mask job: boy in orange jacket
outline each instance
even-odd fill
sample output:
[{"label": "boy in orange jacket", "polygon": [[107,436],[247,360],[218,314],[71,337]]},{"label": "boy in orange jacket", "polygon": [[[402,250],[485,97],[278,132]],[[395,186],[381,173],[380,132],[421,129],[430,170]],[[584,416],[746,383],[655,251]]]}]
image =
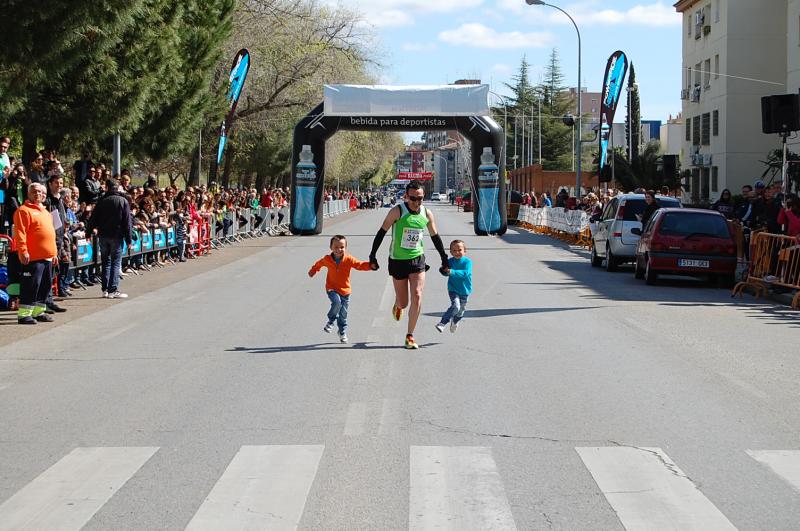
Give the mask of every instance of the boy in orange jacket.
[{"label": "boy in orange jacket", "polygon": [[371,271],[370,261],[360,261],[346,253],[347,245],[346,237],[342,235],[336,235],[331,238],[330,243],[331,254],[325,256],[316,262],[307,273],[311,278],[324,267],[328,268],[325,288],[331,303],[330,309],[327,315],[327,323],[322,330],[327,333],[331,333],[335,322],[338,326],[338,335],[341,343],[347,343],[347,317],[349,305],[349,298],[351,293],[350,274],[352,268],[362,271]]}]

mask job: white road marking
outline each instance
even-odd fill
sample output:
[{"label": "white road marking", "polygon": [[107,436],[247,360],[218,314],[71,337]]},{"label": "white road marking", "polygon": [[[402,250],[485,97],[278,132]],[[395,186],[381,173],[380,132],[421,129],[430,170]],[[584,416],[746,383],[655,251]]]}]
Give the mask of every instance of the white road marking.
[{"label": "white road marking", "polygon": [[123,334],[131,330],[137,326],[137,323],[131,323],[131,324],[115,330],[107,334],[100,336],[99,339],[101,341],[105,341],[114,338]]},{"label": "white road marking", "polygon": [[753,385],[736,376],[721,371],[719,374],[733,384],[755,397],[765,400],[769,400],[769,395],[766,393],[760,390]]},{"label": "white road marking", "polygon": [[184,300],[188,302],[189,301],[193,300],[206,294],[206,292],[204,291],[199,291],[185,298]]},{"label": "white road marking", "polygon": [[700,491],[697,487],[660,448],[600,447],[583,447],[576,450],[611,506],[617,514],[622,524],[628,531],[637,530],[735,530],[734,526]]},{"label": "white road marking", "polygon": [[366,420],[366,404],[362,402],[352,402],[348,409],[344,430],[344,436],[357,436],[363,434]]},{"label": "white road marking", "polygon": [[295,446],[242,446],[186,528],[188,530],[243,530],[247,529],[296,530],[298,525],[324,449],[322,445],[299,445]]},{"label": "white road marking", "polygon": [[486,447],[454,447],[410,446],[410,489],[409,530],[449,529],[461,531],[482,530],[516,530],[510,507],[490,449]]},{"label": "white road marking", "polygon": [[403,421],[400,411],[400,401],[396,399],[384,399],[383,402],[381,417],[379,423],[379,428],[378,433],[382,436],[391,436],[396,435]]},{"label": "white road marking", "polygon": [[395,301],[394,286],[390,276],[387,276],[385,287],[379,305],[379,312],[388,314]]},{"label": "white road marking", "polygon": [[800,493],[800,451],[796,450],[755,451],[747,449],[747,453],[754,459],[767,466],[774,472],[781,477]]},{"label": "white road marking", "polygon": [[37,477],[0,506],[0,530],[80,530],[92,517],[141,467],[159,449],[156,447],[86,447],[75,449]]}]

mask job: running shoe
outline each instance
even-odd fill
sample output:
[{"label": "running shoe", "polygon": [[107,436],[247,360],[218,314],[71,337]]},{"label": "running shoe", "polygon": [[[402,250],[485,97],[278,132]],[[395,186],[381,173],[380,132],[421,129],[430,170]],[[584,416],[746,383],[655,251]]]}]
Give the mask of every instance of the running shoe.
[{"label": "running shoe", "polygon": [[326,333],[331,333],[333,330],[334,324],[333,322],[329,322],[324,326],[323,331]]},{"label": "running shoe", "polygon": [[347,333],[339,333],[339,339],[341,343],[346,343],[348,342],[348,338],[346,334]]},{"label": "running shoe", "polygon": [[392,316],[395,321],[399,321],[402,319],[403,311],[400,307],[399,309],[396,305],[393,305],[392,312]]},{"label": "running shoe", "polygon": [[454,322],[451,322],[450,327],[450,329],[451,333],[455,333],[457,331],[458,327],[458,323]]},{"label": "running shoe", "polygon": [[418,349],[419,347],[414,338],[413,335],[409,334],[406,336],[405,343],[405,348],[408,349]]},{"label": "running shoe", "polygon": [[442,333],[445,327],[445,324],[441,323],[437,323],[435,326],[438,332]]}]

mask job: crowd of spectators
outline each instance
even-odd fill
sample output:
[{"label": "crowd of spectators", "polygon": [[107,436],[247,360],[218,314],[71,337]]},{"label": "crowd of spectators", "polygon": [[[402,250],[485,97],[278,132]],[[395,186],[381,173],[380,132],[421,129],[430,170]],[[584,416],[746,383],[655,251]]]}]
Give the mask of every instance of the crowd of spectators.
[{"label": "crowd of spectators", "polygon": [[[753,185],[744,185],[741,189],[741,195],[735,198],[729,189],[723,190],[718,200],[709,207],[718,211],[728,219],[738,222],[748,231],[763,230],[773,234],[784,234],[800,238],[800,200],[796,194],[783,195],[781,181],[777,181],[768,186],[760,180]],[[547,191],[538,195],[533,192],[522,194],[521,204],[533,207],[562,207],[569,210],[580,209],[586,211],[592,221],[599,219],[605,205],[616,195],[624,192],[611,188],[607,190],[593,190],[582,197],[580,201],[570,195],[563,187],[552,200]],[[633,193],[641,193],[651,197],[656,208],[658,204],[658,196],[673,196],[669,188],[663,186],[658,195],[652,190],[636,189]]]},{"label": "crowd of spectators", "polygon": [[[46,197],[41,204],[52,214],[58,258],[53,264],[52,275],[58,279],[56,293],[48,296],[47,313],[66,311],[55,302],[72,296],[74,290],[101,284],[103,297],[126,298],[118,289],[118,279],[132,273],[171,263],[183,262],[196,256],[195,248],[188,241],[188,227],[193,223],[205,225],[212,234],[225,238],[239,226],[259,226],[264,220],[261,208],[270,209],[270,214],[279,224],[283,222],[285,208],[289,203],[289,188],[273,186],[262,188],[260,192],[254,187],[223,188],[214,184],[179,188],[173,184],[159,188],[155,175],[151,174],[143,185],[133,185],[131,172],[125,169],[115,176],[103,162],[94,162],[87,151],[66,171],[55,152],[46,150],[37,153],[27,166],[8,154],[11,140],[4,136],[0,141],[0,234],[14,234],[15,213],[27,202],[30,185],[38,183],[46,187]],[[121,260],[116,247],[128,243],[135,230],[175,228],[177,247],[168,251],[157,251]],[[99,266],[70,267],[70,259],[77,249],[76,241],[98,234],[103,253],[114,262],[108,266],[110,272],[105,276]],[[123,201],[127,224],[122,230],[108,229],[110,217],[118,216]],[[102,208],[103,201],[112,196],[118,198],[113,200],[114,208]]]}]

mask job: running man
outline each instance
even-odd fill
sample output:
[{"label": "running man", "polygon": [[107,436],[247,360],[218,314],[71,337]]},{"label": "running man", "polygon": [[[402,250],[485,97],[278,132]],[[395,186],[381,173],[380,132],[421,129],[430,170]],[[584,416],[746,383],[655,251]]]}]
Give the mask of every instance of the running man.
[{"label": "running man", "polygon": [[376,271],[379,267],[376,256],[378,250],[387,232],[391,229],[391,240],[388,267],[388,272],[392,276],[396,297],[392,310],[392,316],[397,321],[401,321],[404,308],[409,307],[407,335],[405,341],[405,349],[419,349],[413,335],[421,309],[423,291],[425,280],[425,272],[431,267],[426,265],[423,244],[423,234],[426,227],[433,243],[441,258],[440,272],[444,275],[448,274],[448,258],[441,239],[437,231],[433,214],[422,205],[424,194],[422,183],[415,180],[407,184],[403,202],[390,210],[375,237],[369,259],[372,269]]}]

